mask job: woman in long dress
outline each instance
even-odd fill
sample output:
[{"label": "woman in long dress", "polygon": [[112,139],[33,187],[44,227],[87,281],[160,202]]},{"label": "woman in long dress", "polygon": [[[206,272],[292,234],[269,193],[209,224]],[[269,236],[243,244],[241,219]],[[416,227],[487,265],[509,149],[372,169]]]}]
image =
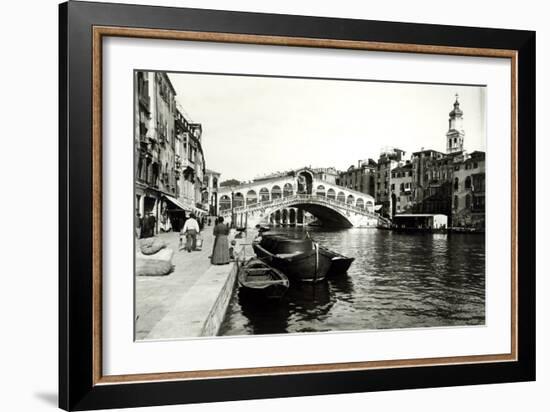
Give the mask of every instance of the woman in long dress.
[{"label": "woman in long dress", "polygon": [[219,265],[228,264],[230,260],[229,251],[228,239],[229,231],[229,227],[223,223],[223,217],[219,217],[218,222],[215,226],[213,230],[213,234],[215,237],[212,256],[211,261],[212,264]]}]

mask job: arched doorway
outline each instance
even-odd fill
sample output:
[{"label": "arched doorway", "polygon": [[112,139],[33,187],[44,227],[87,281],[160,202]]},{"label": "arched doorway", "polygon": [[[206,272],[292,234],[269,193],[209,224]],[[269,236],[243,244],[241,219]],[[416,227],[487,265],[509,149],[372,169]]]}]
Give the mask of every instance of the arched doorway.
[{"label": "arched doorway", "polygon": [[234,194],[234,207],[237,208],[243,206],[244,206],[244,197],[242,193],[238,192]]},{"label": "arched doorway", "polygon": [[336,198],[336,194],[334,189],[330,188],[327,193],[327,198],[330,199],[335,200]]},{"label": "arched doorway", "polygon": [[225,195],[222,195],[219,201],[219,205],[220,211],[222,211],[231,209],[231,200],[229,196]]},{"label": "arched doorway", "polygon": [[246,199],[246,204],[249,205],[256,204],[258,200],[256,192],[254,190],[250,190],[247,192]]},{"label": "arched doorway", "polygon": [[289,219],[288,211],[287,209],[283,209],[282,212],[282,223],[283,225],[287,225],[289,223],[288,219]]},{"label": "arched doorway", "polygon": [[280,199],[282,195],[282,193],[281,189],[278,185],[274,185],[276,186],[273,186],[271,192],[271,196],[272,200]]},{"label": "arched doorway", "polygon": [[293,189],[291,184],[290,183],[286,183],[283,188],[283,197],[285,197],[292,196],[293,192]]},{"label": "arched doorway", "polygon": [[362,198],[358,198],[356,202],[356,207],[361,208],[359,209],[364,209],[365,206],[364,201]]},{"label": "arched doorway", "polygon": [[312,194],[313,180],[313,176],[310,172],[306,171],[303,171],[298,174],[297,183],[298,181],[298,188],[297,192],[300,194]]},{"label": "arched doorway", "polygon": [[297,223],[296,218],[296,210],[293,208],[289,210],[289,224],[294,225]]},{"label": "arched doorway", "polygon": [[263,202],[271,200],[270,199],[269,189],[265,188],[265,187],[261,189],[259,193],[260,195],[260,201]]},{"label": "arched doorway", "polygon": [[337,197],[337,201],[344,203],[345,203],[346,199],[345,198],[345,194],[343,192],[339,192]]},{"label": "arched doorway", "polygon": [[316,190],[316,195],[321,197],[325,197],[326,195],[325,187],[323,185],[319,185]]},{"label": "arched doorway", "polygon": [[275,213],[275,218],[274,220],[276,225],[281,224],[281,211],[279,210],[278,209]]}]

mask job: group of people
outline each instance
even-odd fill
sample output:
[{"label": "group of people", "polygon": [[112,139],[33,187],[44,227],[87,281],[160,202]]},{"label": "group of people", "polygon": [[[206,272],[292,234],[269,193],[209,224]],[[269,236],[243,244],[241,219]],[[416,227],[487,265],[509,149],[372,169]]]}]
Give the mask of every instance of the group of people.
[{"label": "group of people", "polygon": [[[228,264],[230,261],[230,254],[228,238],[229,232],[229,226],[224,223],[223,217],[218,217],[215,222],[213,232],[215,238],[211,257],[211,263],[217,265]],[[185,249],[190,253],[196,249],[197,243],[197,238],[201,231],[201,228],[194,214],[191,214],[189,218],[186,221],[180,233],[180,245],[183,240],[184,235],[186,239]],[[208,222],[210,226],[210,220]]]},{"label": "group of people", "polygon": [[149,238],[154,236],[155,230],[156,219],[154,215],[150,211],[145,213],[147,214],[143,218],[139,212],[137,215],[136,230],[138,238]]},{"label": "group of people", "polygon": [[[211,263],[217,265],[228,264],[232,257],[232,247],[230,248],[228,237],[230,229],[228,225],[224,223],[223,217],[217,217],[214,223],[213,234],[215,238],[211,258]],[[200,234],[206,224],[211,225],[211,218],[207,218],[203,217],[198,219],[192,212],[180,232],[180,248],[183,244],[183,239],[185,236],[185,249],[190,253],[197,249],[197,243]],[[149,238],[155,236],[155,229],[156,219],[152,212],[145,212],[145,217],[142,217],[140,213],[137,214],[136,229],[137,238]]]}]

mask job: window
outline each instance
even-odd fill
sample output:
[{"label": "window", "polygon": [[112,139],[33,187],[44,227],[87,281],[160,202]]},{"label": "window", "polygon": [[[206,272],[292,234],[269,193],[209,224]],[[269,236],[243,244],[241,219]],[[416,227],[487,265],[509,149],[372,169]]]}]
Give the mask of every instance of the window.
[{"label": "window", "polygon": [[456,192],[459,188],[459,182],[458,178],[455,178],[454,181],[454,189]]},{"label": "window", "polygon": [[471,189],[472,185],[471,178],[472,177],[468,176],[465,181],[465,189]]},{"label": "window", "polygon": [[471,197],[468,193],[465,197],[465,206],[468,210],[471,206]]},{"label": "window", "polygon": [[454,199],[453,205],[455,210],[459,209],[458,208],[458,195],[457,197],[455,194]]}]

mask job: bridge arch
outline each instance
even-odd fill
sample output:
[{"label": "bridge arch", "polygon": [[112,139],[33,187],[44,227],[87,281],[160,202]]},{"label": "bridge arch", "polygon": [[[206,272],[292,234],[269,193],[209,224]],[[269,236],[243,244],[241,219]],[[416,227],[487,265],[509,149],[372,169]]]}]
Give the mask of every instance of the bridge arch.
[{"label": "bridge arch", "polygon": [[283,197],[293,196],[293,189],[292,184],[288,183],[285,183],[283,187]]},{"label": "bridge arch", "polygon": [[261,202],[268,201],[270,200],[270,193],[268,188],[264,187],[260,189],[259,193]]},{"label": "bridge arch", "polygon": [[327,198],[329,199],[336,200],[336,193],[334,189],[330,188],[329,189],[327,192]]},{"label": "bridge arch", "polygon": [[231,209],[231,200],[229,196],[225,195],[224,195],[220,197],[219,201],[219,205],[220,211],[228,210]]},{"label": "bridge arch", "polygon": [[274,185],[271,190],[271,199],[274,200],[279,199],[282,197],[282,193],[281,189],[279,185]]},{"label": "bridge arch", "polygon": [[364,198],[358,198],[356,202],[356,207],[363,209],[365,208],[365,203],[363,199]]},{"label": "bridge arch", "polygon": [[246,205],[250,205],[255,204],[258,202],[258,197],[255,190],[249,190],[246,195]]},{"label": "bridge arch", "polygon": [[326,190],[324,185],[318,185],[316,190],[316,194],[317,196],[321,196],[326,197]]},{"label": "bridge arch", "polygon": [[296,224],[297,222],[297,215],[296,210],[295,208],[291,208],[289,211],[289,224]]},{"label": "bridge arch", "polygon": [[336,200],[340,202],[345,203],[346,200],[344,192],[340,191],[337,196]]},{"label": "bridge arch", "polygon": [[233,205],[235,208],[239,207],[244,206],[245,199],[243,194],[240,192],[236,192],[234,195],[233,201]]},{"label": "bridge arch", "polygon": [[346,203],[350,205],[354,205],[355,200],[353,195],[349,194],[351,195],[348,195]]},{"label": "bridge arch", "polygon": [[298,188],[297,193],[306,194],[312,194],[313,188],[313,174],[308,170],[305,170],[305,169],[298,172]]}]

